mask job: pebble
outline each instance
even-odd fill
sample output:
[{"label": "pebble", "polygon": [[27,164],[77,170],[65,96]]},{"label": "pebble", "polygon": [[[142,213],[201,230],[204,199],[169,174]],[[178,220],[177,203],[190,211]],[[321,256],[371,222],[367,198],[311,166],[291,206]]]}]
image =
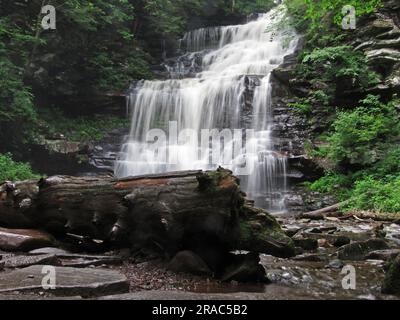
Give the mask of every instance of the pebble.
[{"label": "pebble", "polygon": [[309,283],[313,282],[313,278],[312,277],[307,275],[303,275],[302,278],[303,282]]},{"label": "pebble", "polygon": [[327,268],[334,269],[342,269],[344,267],[344,263],[342,261],[338,260],[333,260],[328,264]]},{"label": "pebble", "polygon": [[284,273],[283,275],[282,273],[282,278],[286,279],[287,280],[292,279],[292,275],[289,273]]},{"label": "pebble", "polygon": [[374,295],[370,294],[368,295],[361,295],[357,297],[360,300],[368,300],[372,301],[376,300],[376,297]]}]

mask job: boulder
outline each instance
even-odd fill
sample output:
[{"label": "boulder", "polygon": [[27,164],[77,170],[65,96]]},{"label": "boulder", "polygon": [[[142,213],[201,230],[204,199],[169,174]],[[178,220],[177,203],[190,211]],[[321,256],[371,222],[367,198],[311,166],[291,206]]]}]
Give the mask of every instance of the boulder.
[{"label": "boulder", "polygon": [[0,249],[7,251],[28,251],[39,248],[43,247],[50,246],[54,243],[53,237],[47,233],[35,230],[23,229],[10,229],[0,228]]},{"label": "boulder", "polygon": [[307,251],[312,251],[318,249],[319,246],[318,239],[306,238],[300,235],[296,235],[293,239],[296,246],[299,247],[300,247]]},{"label": "boulder", "polygon": [[181,251],[175,255],[175,256],[168,265],[168,269],[174,272],[179,273],[187,273],[197,275],[212,275],[212,271],[210,269],[201,257],[191,251]]},{"label": "boulder", "polygon": [[388,261],[393,259],[397,257],[400,253],[400,249],[391,249],[387,250],[379,250],[371,252],[366,256],[366,259],[375,260],[379,260]]},{"label": "boulder", "polygon": [[283,226],[283,230],[288,237],[292,237],[296,235],[302,228],[298,226],[294,226],[288,225],[287,226]]},{"label": "boulder", "polygon": [[[79,295],[83,297],[98,296],[112,294],[125,293],[129,292],[129,282],[125,276],[116,271],[97,269],[82,269],[59,267],[54,267],[55,274],[55,288],[47,291],[52,294],[59,295],[72,296]],[[31,292],[44,291],[42,283],[44,277],[50,273],[46,273],[44,268],[49,266],[38,265],[9,272],[2,274],[2,280],[0,283],[0,293],[15,292]]]},{"label": "boulder", "polygon": [[350,238],[345,236],[338,236],[333,242],[332,244],[336,247],[339,248],[346,245],[350,244],[351,242]]},{"label": "boulder", "polygon": [[240,235],[236,248],[240,250],[263,253],[283,258],[289,258],[295,256],[295,246],[293,240],[284,233],[275,218],[268,214],[263,210],[248,206],[244,206],[242,213],[243,215],[240,219],[239,223],[240,231]]},{"label": "boulder", "polygon": [[384,63],[395,63],[400,61],[400,53],[398,50],[392,49],[382,48],[384,49],[379,49],[368,51],[367,50],[366,54],[368,61],[373,62],[371,61],[376,61]]},{"label": "boulder", "polygon": [[390,266],[388,271],[386,274],[384,282],[382,289],[382,292],[386,294],[391,294],[400,295],[400,256],[399,254]]},{"label": "boulder", "polygon": [[291,78],[292,80],[295,76],[295,72],[294,68],[286,67],[278,67],[273,70],[273,75],[281,82],[286,85],[289,85]]},{"label": "boulder", "polygon": [[87,147],[87,145],[77,142],[69,141],[65,139],[59,139],[57,140],[44,140],[43,144],[48,151],[56,153],[65,154],[77,154],[84,151]]},{"label": "boulder", "polygon": [[233,263],[229,266],[227,268],[221,278],[223,282],[227,282],[234,281],[245,283],[246,282],[268,282],[268,278],[266,276],[266,272],[264,268],[260,263],[260,258],[258,253],[249,253],[246,255],[240,255],[236,256]]},{"label": "boulder", "polygon": [[382,239],[372,239],[362,242],[355,242],[344,246],[339,250],[338,255],[339,259],[344,260],[349,260],[358,261],[366,259],[366,257],[370,252],[378,250],[384,250],[389,249],[388,244]]}]

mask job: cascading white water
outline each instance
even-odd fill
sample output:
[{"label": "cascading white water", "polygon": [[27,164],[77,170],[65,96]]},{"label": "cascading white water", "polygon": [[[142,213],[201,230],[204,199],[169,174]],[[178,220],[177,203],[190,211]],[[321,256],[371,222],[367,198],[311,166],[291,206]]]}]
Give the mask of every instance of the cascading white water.
[{"label": "cascading white water", "polygon": [[[286,186],[286,178],[287,158],[280,153],[272,134],[274,124],[272,114],[270,77],[272,70],[281,64],[285,56],[293,52],[297,43],[297,38],[294,32],[281,24],[285,15],[285,8],[280,6],[255,20],[243,25],[201,29],[189,32],[182,41],[182,46],[186,47],[187,53],[176,60],[175,66],[168,66],[171,79],[163,81],[142,81],[133,85],[128,101],[132,115],[132,125],[129,137],[123,147],[115,168],[116,176],[123,177],[171,171],[198,169],[214,169],[220,165],[228,168],[240,175],[244,163],[251,163],[254,168],[249,174],[241,176],[243,189],[256,200],[256,204],[272,211],[282,211],[284,207],[284,194]],[[236,134],[201,144],[191,139],[170,139],[165,148],[158,148],[155,153],[153,145],[145,138],[151,129],[161,129],[167,132],[172,130],[170,121],[175,121],[178,133],[190,128],[201,136],[202,129],[255,129],[255,136]],[[222,151],[216,162],[209,160],[216,144],[220,145],[223,139]],[[246,117],[246,94],[252,91],[252,111]],[[230,161],[226,161],[233,152],[234,147],[241,149]],[[174,162],[170,158],[160,157],[160,154],[175,154]],[[193,77],[186,77],[195,68],[200,69]],[[241,142],[242,137],[246,139],[246,149]]]}]

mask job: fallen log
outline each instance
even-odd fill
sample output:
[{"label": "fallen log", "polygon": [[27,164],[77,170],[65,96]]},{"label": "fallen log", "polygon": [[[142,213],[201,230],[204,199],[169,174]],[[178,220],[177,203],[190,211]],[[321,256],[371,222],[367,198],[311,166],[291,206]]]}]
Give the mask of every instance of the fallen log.
[{"label": "fallen log", "polygon": [[294,254],[293,242],[285,236],[276,220],[264,211],[253,207],[240,190],[238,179],[229,171],[221,168],[213,172],[192,171],[137,177],[119,180],[112,177],[82,177],[56,176],[38,181],[10,182],[0,185],[0,226],[11,228],[32,228],[44,230],[57,237],[71,234],[105,241],[121,246],[130,245],[134,250],[151,246],[165,252],[169,257],[182,250],[191,250],[203,256],[207,256],[213,247],[216,252],[235,250],[257,251],[286,257]]},{"label": "fallen log", "polygon": [[350,201],[345,201],[325,208],[310,212],[301,214],[300,218],[315,220],[322,220],[326,217],[339,217],[343,214],[340,211],[340,209],[347,205]]},{"label": "fallen log", "polygon": [[348,213],[355,218],[358,218],[364,220],[371,220],[385,222],[392,222],[398,224],[400,224],[400,217],[399,213],[389,213],[381,212],[367,211],[355,210]]}]

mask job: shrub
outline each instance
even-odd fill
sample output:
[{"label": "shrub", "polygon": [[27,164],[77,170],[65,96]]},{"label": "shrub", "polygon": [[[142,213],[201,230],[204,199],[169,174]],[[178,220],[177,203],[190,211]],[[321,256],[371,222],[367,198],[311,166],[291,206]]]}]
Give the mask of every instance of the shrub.
[{"label": "shrub", "polygon": [[352,47],[345,45],[339,46],[327,47],[322,49],[317,48],[308,53],[304,53],[301,63],[298,69],[298,75],[314,83],[315,81],[328,83],[329,87],[328,93],[334,94],[338,85],[342,83],[344,79],[348,79],[354,88],[358,88],[365,89],[372,85],[377,83],[378,79],[377,74],[369,69],[367,63],[365,55],[362,53],[353,51]]},{"label": "shrub", "polygon": [[352,192],[350,208],[353,208],[367,210],[372,210],[380,212],[400,212],[400,175],[388,183],[381,180],[375,180],[372,176],[368,176],[361,180],[356,182],[354,190]]},{"label": "shrub", "polygon": [[382,159],[390,143],[398,139],[400,132],[399,118],[393,103],[384,104],[379,101],[379,97],[369,95],[365,100],[361,101],[361,106],[352,111],[340,112],[336,120],[333,125],[334,133],[328,140],[330,144],[328,155],[336,164],[353,164],[365,166],[373,164]]},{"label": "shrub", "polygon": [[25,180],[32,179],[38,179],[39,176],[33,173],[30,165],[25,163],[17,162],[14,161],[11,154],[7,153],[8,154],[0,154],[0,182],[9,181]]},{"label": "shrub", "polygon": [[43,134],[47,135],[62,134],[67,138],[74,141],[83,142],[95,142],[103,139],[106,133],[118,128],[128,128],[130,125],[130,120],[127,118],[122,118],[115,116],[103,115],[87,116],[83,116],[76,118],[72,118],[66,117],[60,109],[54,108],[48,110],[42,110],[41,116],[44,120],[46,127]]},{"label": "shrub", "polygon": [[347,195],[349,191],[345,191],[343,188],[352,186],[351,176],[341,175],[343,174],[337,174],[331,171],[330,173],[311,184],[310,185],[310,190],[315,192],[336,194],[335,195],[341,198]]}]

